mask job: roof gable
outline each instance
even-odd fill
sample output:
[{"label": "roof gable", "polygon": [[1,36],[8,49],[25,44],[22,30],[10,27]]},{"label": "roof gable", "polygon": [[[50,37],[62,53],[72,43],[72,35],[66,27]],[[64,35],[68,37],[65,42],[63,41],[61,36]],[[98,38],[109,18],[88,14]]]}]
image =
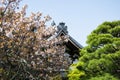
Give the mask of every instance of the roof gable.
[{"label": "roof gable", "polygon": [[66,24],[62,22],[58,24],[60,25],[57,26],[57,33],[56,37],[62,36],[63,35],[67,35],[68,36],[68,40],[77,48],[80,49],[78,48],[83,48],[83,46],[77,42],[74,38],[69,35],[67,30],[67,26],[64,25]]}]

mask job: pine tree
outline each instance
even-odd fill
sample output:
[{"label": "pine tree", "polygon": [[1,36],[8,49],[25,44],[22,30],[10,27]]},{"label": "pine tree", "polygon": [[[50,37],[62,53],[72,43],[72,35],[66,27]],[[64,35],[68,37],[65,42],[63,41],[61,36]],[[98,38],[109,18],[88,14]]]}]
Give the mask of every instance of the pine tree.
[{"label": "pine tree", "polygon": [[70,80],[73,80],[73,78],[76,78],[76,80],[119,80],[120,78],[120,46],[120,21],[115,21],[111,22],[105,22],[100,25],[92,32],[91,33],[88,37],[87,42],[88,45],[81,50],[80,55],[81,55],[77,64],[75,64],[71,65],[72,70],[71,68],[69,75],[68,75]]}]

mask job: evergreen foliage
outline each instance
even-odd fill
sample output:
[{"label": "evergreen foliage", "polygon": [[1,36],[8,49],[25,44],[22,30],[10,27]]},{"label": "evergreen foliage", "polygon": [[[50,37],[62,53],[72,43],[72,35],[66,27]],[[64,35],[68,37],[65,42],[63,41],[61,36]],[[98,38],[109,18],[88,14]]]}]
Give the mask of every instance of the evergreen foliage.
[{"label": "evergreen foliage", "polygon": [[120,21],[115,21],[111,22],[105,22],[100,25],[92,32],[91,33],[88,37],[87,42],[88,45],[81,50],[80,55],[81,55],[78,62],[75,64],[71,65],[71,69],[68,74],[69,80],[74,80],[74,77],[76,78],[75,80],[119,80],[120,78]]}]

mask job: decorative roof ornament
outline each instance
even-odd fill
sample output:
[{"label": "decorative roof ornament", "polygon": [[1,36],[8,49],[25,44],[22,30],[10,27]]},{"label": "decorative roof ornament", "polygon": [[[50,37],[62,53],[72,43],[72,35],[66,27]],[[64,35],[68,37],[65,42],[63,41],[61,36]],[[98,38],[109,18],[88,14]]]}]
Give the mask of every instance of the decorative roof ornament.
[{"label": "decorative roof ornament", "polygon": [[68,34],[67,27],[67,25],[66,27],[64,22],[62,22],[58,24],[60,25],[57,26],[57,30],[59,31],[56,32],[64,31],[67,35]]},{"label": "decorative roof ornament", "polygon": [[51,24],[51,26],[55,26],[57,24],[53,21]]}]

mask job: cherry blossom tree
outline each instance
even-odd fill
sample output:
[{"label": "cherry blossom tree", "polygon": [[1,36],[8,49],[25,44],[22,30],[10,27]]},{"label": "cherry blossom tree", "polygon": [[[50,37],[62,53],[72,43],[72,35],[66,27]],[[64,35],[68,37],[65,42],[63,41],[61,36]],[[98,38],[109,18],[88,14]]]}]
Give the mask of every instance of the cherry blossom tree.
[{"label": "cherry blossom tree", "polygon": [[51,79],[55,76],[60,74],[60,71],[64,69],[66,71],[71,63],[70,60],[70,58],[65,56],[64,54],[66,49],[64,44],[67,40],[67,37],[65,36],[53,38],[50,38],[54,35],[55,35],[57,30],[55,25],[50,27],[46,26],[46,23],[52,18],[48,15],[42,18],[42,13],[39,12],[35,13],[31,13],[31,15],[30,16],[26,16],[26,11],[27,5],[23,6],[21,10],[19,7],[19,4],[21,0],[1,0],[0,3],[0,79],[3,80],[31,80],[36,79],[34,80],[44,79],[42,80]]}]

